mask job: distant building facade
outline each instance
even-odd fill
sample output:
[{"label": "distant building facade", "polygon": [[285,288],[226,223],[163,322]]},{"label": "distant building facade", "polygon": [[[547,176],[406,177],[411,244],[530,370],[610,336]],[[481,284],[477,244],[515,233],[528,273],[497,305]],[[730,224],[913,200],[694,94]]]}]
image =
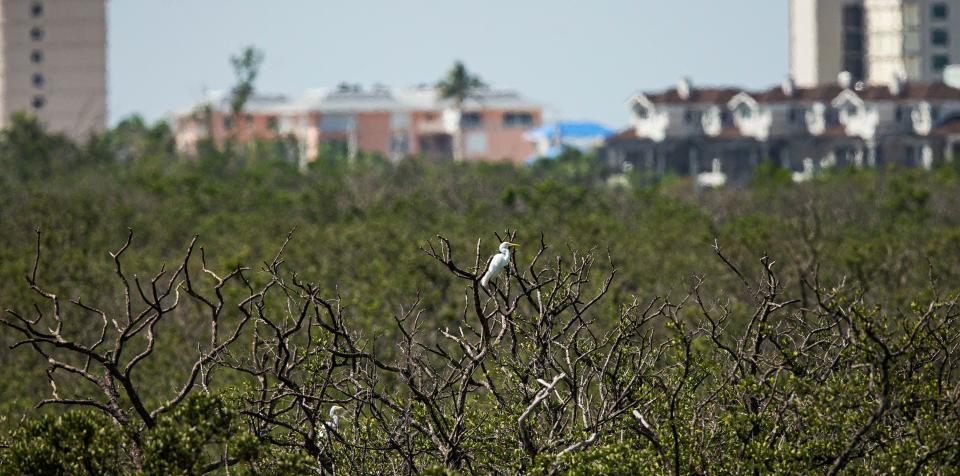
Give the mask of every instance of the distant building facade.
[{"label": "distant building facade", "polygon": [[799,174],[840,166],[866,167],[892,163],[929,168],[938,163],[951,160],[960,154],[960,90],[945,84],[895,81],[888,85],[854,85],[848,74],[832,84],[803,88],[788,80],[780,86],[761,91],[747,91],[734,88],[696,88],[686,78],[675,88],[659,92],[637,94],[629,101],[633,118],[631,126],[607,140],[603,156],[613,165],[660,175],[668,173],[696,175],[708,171],[725,173],[733,183],[747,179],[762,159],[769,158]]},{"label": "distant building facade", "polygon": [[841,71],[849,72],[854,83],[861,81],[873,85],[888,84],[898,76],[909,82],[938,82],[943,80],[943,70],[948,65],[960,62],[960,0],[790,0],[790,63],[791,75],[799,87],[812,87],[830,83]]},{"label": "distant building facade", "polygon": [[6,125],[13,114],[21,111],[36,115],[51,131],[63,133],[75,139],[83,139],[92,132],[104,130],[107,120],[106,36],[106,0],[0,0],[0,127]]},{"label": "distant building facade", "polygon": [[[324,144],[341,146],[352,154],[358,151],[376,152],[393,159],[409,155],[429,155],[452,156],[457,123],[451,102],[439,98],[433,87],[398,89],[379,87],[366,90],[346,85],[338,88],[312,90],[297,98],[257,96],[246,107],[244,118],[233,118],[229,111],[229,98],[225,95],[213,95],[195,107],[177,115],[175,123],[178,148],[182,151],[194,150],[198,140],[209,136],[220,145],[231,135],[242,142],[257,138],[291,137],[296,140],[306,161],[315,158]],[[534,152],[534,145],[524,139],[524,132],[539,125],[542,119],[542,107],[511,90],[483,90],[466,101],[459,121],[465,160],[496,160],[507,159],[520,162]]]}]

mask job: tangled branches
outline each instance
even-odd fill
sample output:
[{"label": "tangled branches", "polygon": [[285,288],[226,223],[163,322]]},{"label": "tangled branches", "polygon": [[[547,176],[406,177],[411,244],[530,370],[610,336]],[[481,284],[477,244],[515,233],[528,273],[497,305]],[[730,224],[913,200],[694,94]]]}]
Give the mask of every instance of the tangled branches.
[{"label": "tangled branches", "polygon": [[[52,397],[42,403],[92,406],[110,417],[129,439],[132,451],[159,415],[177,406],[190,391],[225,391],[211,382],[211,369],[233,376],[229,389],[250,433],[260,445],[302,455],[317,472],[415,474],[437,467],[470,473],[558,473],[572,470],[666,473],[837,473],[848,468],[920,473],[936,468],[960,468],[960,315],[956,295],[944,295],[934,287],[929,303],[891,312],[872,306],[842,282],[824,285],[815,273],[806,276],[800,290],[812,290],[812,298],[793,298],[781,282],[773,259],[762,257],[755,283],[716,247],[717,255],[749,290],[753,300],[708,299],[698,277],[683,298],[636,298],[611,315],[598,310],[617,273],[612,258],[599,265],[595,253],[553,254],[542,238],[533,252],[513,257],[510,268],[486,289],[478,284],[485,266],[483,242],[477,241],[470,266],[457,261],[454,244],[442,237],[424,246],[423,252],[460,282],[464,304],[454,325],[442,325],[418,295],[391,317],[394,332],[384,337],[353,325],[353,312],[341,298],[285,269],[281,251],[256,274],[265,285],[254,286],[245,267],[221,277],[200,262],[213,287],[201,292],[190,274],[195,238],[179,268],[167,278],[162,270],[146,287],[127,278],[120,263],[128,242],[114,256],[117,276],[124,285],[126,311],[118,319],[76,300],[74,305],[101,318],[100,339],[88,345],[64,336],[59,298],[36,283],[39,254],[28,284],[51,305],[31,319],[13,311],[3,324],[25,336],[17,346],[28,346],[49,360]],[[192,299],[210,322],[209,338],[178,392],[149,411],[131,371],[152,354],[158,321],[183,306],[181,299]],[[97,397],[58,393],[56,371],[79,375],[100,390]],[[208,469],[237,464],[238,457],[218,453]],[[243,289],[243,296],[228,306],[225,287]],[[140,342],[139,353],[127,349]]]}]

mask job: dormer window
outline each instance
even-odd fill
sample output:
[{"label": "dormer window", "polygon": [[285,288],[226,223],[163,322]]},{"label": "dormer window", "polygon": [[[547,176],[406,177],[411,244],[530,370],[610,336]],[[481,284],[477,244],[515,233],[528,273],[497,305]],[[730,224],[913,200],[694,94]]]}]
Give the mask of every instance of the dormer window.
[{"label": "dormer window", "polygon": [[853,117],[857,116],[859,111],[857,107],[852,104],[848,104],[844,109],[845,112],[848,117]]},{"label": "dormer window", "polygon": [[746,103],[742,103],[737,106],[735,112],[737,116],[741,119],[750,119],[752,116],[752,110]]},{"label": "dormer window", "polygon": [[646,107],[639,103],[635,103],[633,106],[633,111],[637,118],[642,119],[647,119],[649,116],[649,111]]}]

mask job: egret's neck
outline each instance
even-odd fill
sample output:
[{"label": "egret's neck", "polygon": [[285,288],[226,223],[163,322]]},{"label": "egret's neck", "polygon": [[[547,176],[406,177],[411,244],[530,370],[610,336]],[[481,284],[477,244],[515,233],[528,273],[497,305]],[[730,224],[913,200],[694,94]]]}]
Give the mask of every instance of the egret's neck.
[{"label": "egret's neck", "polygon": [[334,414],[332,417],[332,422],[331,426],[335,429],[338,427],[340,418],[338,415]]},{"label": "egret's neck", "polygon": [[508,248],[504,250],[500,253],[505,257],[505,259],[509,260],[511,257],[511,250],[512,249]]}]

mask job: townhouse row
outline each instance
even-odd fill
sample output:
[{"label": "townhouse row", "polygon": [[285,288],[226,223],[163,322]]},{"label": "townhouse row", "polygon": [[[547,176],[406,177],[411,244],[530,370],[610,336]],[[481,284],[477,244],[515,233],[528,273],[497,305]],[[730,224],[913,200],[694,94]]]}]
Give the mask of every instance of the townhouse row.
[{"label": "townhouse row", "polygon": [[942,83],[920,83],[897,79],[884,86],[853,82],[849,74],[841,72],[836,83],[803,88],[788,80],[780,86],[761,91],[747,91],[735,88],[696,87],[687,79],[681,80],[675,88],[659,92],[635,94],[629,101],[632,125],[607,140],[602,153],[613,167],[644,171],[660,175],[668,173],[684,174],[723,173],[733,182],[745,181],[762,159],[769,158],[800,174],[838,166],[877,166],[890,163],[929,168],[940,162],[951,160],[960,152],[960,90]]}]

